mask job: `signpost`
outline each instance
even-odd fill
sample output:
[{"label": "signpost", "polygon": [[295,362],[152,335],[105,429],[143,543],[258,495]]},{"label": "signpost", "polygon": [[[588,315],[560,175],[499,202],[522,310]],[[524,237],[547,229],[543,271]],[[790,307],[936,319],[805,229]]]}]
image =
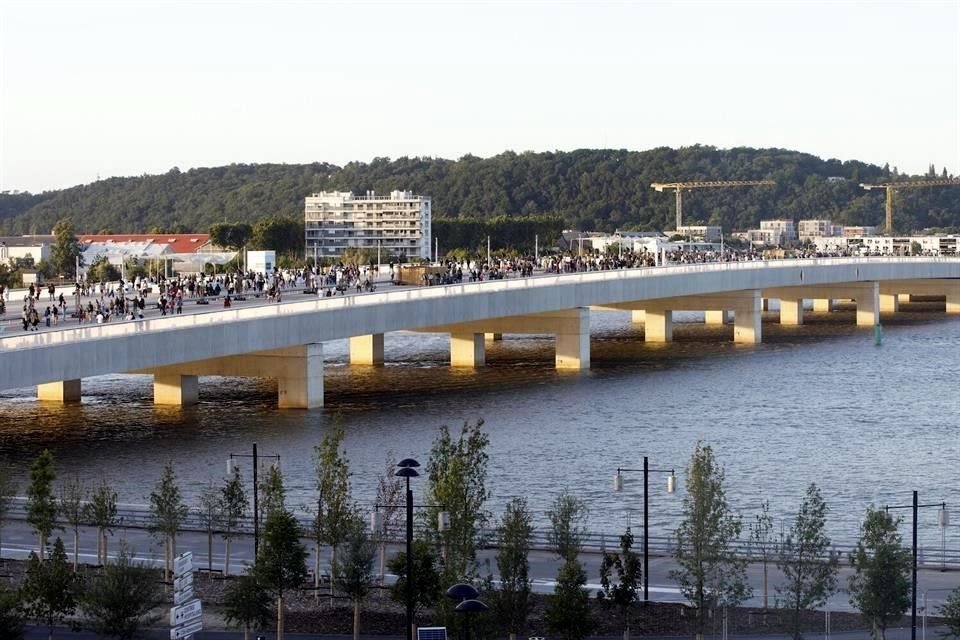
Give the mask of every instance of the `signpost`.
[{"label": "signpost", "polygon": [[174,559],[174,606],[170,610],[170,621],[171,627],[170,636],[171,640],[188,639],[203,628],[202,621],[202,606],[200,600],[193,597],[192,552],[185,552]]}]

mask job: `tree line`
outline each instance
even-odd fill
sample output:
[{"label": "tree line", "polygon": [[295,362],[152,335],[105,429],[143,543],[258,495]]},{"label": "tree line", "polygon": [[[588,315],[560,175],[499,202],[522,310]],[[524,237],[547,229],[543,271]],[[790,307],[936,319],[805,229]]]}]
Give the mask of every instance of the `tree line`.
[{"label": "tree line", "polygon": [[[217,223],[251,223],[267,218],[303,221],[304,198],[311,193],[328,190],[388,193],[397,188],[433,197],[434,221],[529,216],[557,216],[565,227],[584,231],[657,230],[672,228],[674,217],[672,193],[657,193],[648,186],[654,182],[702,180],[775,180],[776,187],[698,190],[684,200],[684,217],[691,223],[718,224],[733,231],[756,227],[761,218],[827,218],[846,225],[879,225],[884,221],[883,192],[861,190],[859,183],[912,178],[893,167],[818,157],[790,149],[721,148],[699,145],[676,149],[664,147],[645,151],[579,149],[571,152],[517,153],[510,151],[485,159],[467,155],[457,160],[423,157],[377,158],[368,163],[353,162],[341,167],[325,163],[297,164],[242,164],[182,171],[175,167],[165,174],[114,178],[40,194],[0,192],[0,233],[46,233],[64,216],[84,223],[81,232],[200,232]],[[952,188],[908,189],[897,193],[897,227],[903,231],[931,228],[960,229],[960,199]],[[930,167],[925,177],[950,177],[945,168]],[[481,238],[471,235],[462,248],[472,248]]]},{"label": "tree line", "polygon": [[[525,631],[534,607],[529,559],[533,543],[533,517],[524,497],[512,498],[497,521],[493,540],[482,537],[493,516],[486,510],[489,437],[479,419],[455,432],[442,425],[431,448],[409,576],[405,552],[386,560],[381,541],[401,528],[404,494],[393,454],[388,454],[377,485],[377,518],[371,531],[351,493],[351,473],[339,420],[314,449],[316,505],[310,527],[301,526],[287,500],[280,466],[271,465],[260,487],[260,515],[264,524],[255,560],[227,589],[222,609],[227,623],[248,633],[275,623],[277,638],[284,638],[285,599],[303,589],[308,576],[306,538],[315,546],[314,598],[321,598],[320,559],[322,546],[330,549],[330,581],[325,597],[347,599],[353,607],[354,639],[359,637],[364,602],[386,567],[399,578],[389,591],[398,604],[405,602],[407,585],[413,585],[418,621],[432,611],[432,622],[455,626],[454,602],[443,596],[448,585],[473,584],[492,612],[473,621],[474,638],[515,637]],[[33,462],[26,491],[27,521],[37,533],[37,552],[31,553],[25,579],[17,591],[0,593],[0,636],[20,638],[23,617],[52,629],[70,618],[104,635],[127,638],[155,621],[164,597],[161,584],[169,582],[178,536],[191,509],[196,511],[208,535],[207,569],[213,571],[213,536],[220,533],[225,543],[224,574],[230,574],[230,546],[250,505],[239,472],[204,489],[195,508],[183,502],[172,463],[167,463],[150,496],[150,529],[165,546],[163,576],[140,562],[123,542],[113,560],[107,553],[108,537],[117,526],[116,494],[104,480],[92,488],[75,476],[57,487],[53,456],[46,450]],[[765,501],[745,532],[741,515],[733,511],[726,497],[724,471],[709,445],[698,443],[685,470],[686,487],[671,574],[691,609],[696,637],[703,638],[713,612],[742,604],[753,593],[745,575],[748,559],[732,551],[742,535],[763,567],[763,611],[768,611],[767,565],[775,564],[784,578],[776,589],[776,609],[787,616],[793,638],[802,638],[805,613],[823,606],[837,590],[839,557],[825,532],[827,506],[816,483],[810,483],[788,530],[778,539]],[[872,505],[866,509],[857,545],[847,558],[853,570],[847,585],[850,601],[882,640],[888,627],[909,609],[912,558],[899,533],[900,519]],[[549,633],[566,640],[588,638],[598,627],[581,556],[586,538],[589,512],[587,503],[565,488],[555,497],[548,512],[548,545],[560,563],[554,593],[548,597],[542,619]],[[625,638],[643,621],[645,609],[638,606],[644,567],[634,550],[635,540],[629,526],[620,537],[617,550],[603,553],[596,600],[621,623]],[[97,528],[99,569],[93,574],[78,572],[79,528],[85,525]],[[960,588],[940,608],[950,637],[960,638]],[[17,491],[7,467],[0,466],[0,526]],[[495,542],[496,575],[477,561],[477,549]],[[49,539],[58,528],[72,532],[72,565],[62,538]]]}]

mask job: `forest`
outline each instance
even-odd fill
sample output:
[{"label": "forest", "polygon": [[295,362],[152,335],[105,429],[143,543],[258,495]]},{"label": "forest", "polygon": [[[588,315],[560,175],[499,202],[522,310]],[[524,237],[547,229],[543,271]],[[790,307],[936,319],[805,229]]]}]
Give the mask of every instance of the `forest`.
[{"label": "forest", "polygon": [[[40,193],[0,192],[0,234],[49,233],[58,219],[71,218],[78,233],[205,232],[215,223],[254,223],[265,218],[302,220],[304,197],[314,191],[333,190],[387,194],[394,188],[432,196],[435,222],[445,227],[448,237],[484,220],[511,218],[559,220],[562,227],[584,231],[661,230],[674,227],[674,193],[659,193],[649,187],[654,182],[705,180],[775,180],[776,187],[704,189],[684,193],[684,221],[688,224],[719,224],[732,231],[756,227],[762,218],[825,218],[847,225],[880,225],[884,214],[884,190],[864,191],[858,183],[923,177],[902,175],[896,169],[850,160],[826,159],[793,150],[695,146],[677,149],[661,148],[643,151],[581,149],[569,152],[506,152],[486,159],[468,155],[457,160],[423,157],[377,158],[368,163],[352,162],[342,167],[320,162],[309,164],[242,164],[182,171],[176,167],[164,174],[111,178],[65,189]],[[960,187],[904,189],[897,194],[895,226],[901,233],[931,228],[960,230]],[[949,177],[946,169],[931,166],[925,177]]]}]

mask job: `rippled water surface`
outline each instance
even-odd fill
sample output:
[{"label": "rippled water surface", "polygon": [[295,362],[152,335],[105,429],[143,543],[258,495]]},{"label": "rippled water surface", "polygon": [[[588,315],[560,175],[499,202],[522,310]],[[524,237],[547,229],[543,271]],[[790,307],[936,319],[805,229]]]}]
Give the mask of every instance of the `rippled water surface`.
[{"label": "rippled water surface", "polygon": [[[640,467],[646,453],[653,467],[683,468],[697,440],[709,442],[725,467],[729,499],[749,520],[765,497],[779,519],[795,510],[808,483],[820,484],[831,509],[829,528],[837,541],[853,539],[865,504],[910,503],[910,490],[919,489],[922,503],[946,500],[960,509],[957,380],[960,367],[960,320],[914,306],[892,318],[884,317],[884,344],[875,347],[872,331],[856,330],[852,310],[809,316],[804,327],[779,327],[771,314],[763,326],[764,344],[755,347],[730,344],[731,327],[703,327],[696,314],[682,314],[671,345],[646,345],[625,312],[597,312],[592,315],[592,370],[581,373],[555,371],[550,336],[510,336],[487,347],[487,367],[473,371],[448,368],[448,338],[438,335],[388,334],[384,368],[349,367],[345,341],[326,344],[326,408],[312,411],[277,410],[275,386],[266,380],[201,378],[201,403],[185,409],[152,406],[152,380],[145,376],[107,376],[84,380],[83,404],[62,406],[36,403],[32,389],[0,393],[0,448],[22,474],[42,447],[53,451],[60,475],[77,472],[94,480],[105,474],[117,487],[123,502],[144,503],[166,460],[174,459],[186,493],[193,497],[208,480],[221,478],[228,453],[245,453],[255,441],[263,454],[279,453],[292,505],[310,502],[313,466],[311,451],[340,412],[343,419],[356,499],[371,505],[387,450],[425,462],[438,426],[483,418],[491,438],[489,480],[495,514],[510,496],[525,495],[542,522],[549,503],[563,486],[586,499],[591,507],[590,529],[612,532],[640,519],[641,475],[627,475],[623,494],[610,491],[617,466]],[[661,477],[651,479],[651,533],[664,533],[678,521],[683,491],[668,497]],[[926,541],[939,543],[935,509],[921,512],[921,530]],[[948,544],[960,548],[960,530],[952,524]]]}]

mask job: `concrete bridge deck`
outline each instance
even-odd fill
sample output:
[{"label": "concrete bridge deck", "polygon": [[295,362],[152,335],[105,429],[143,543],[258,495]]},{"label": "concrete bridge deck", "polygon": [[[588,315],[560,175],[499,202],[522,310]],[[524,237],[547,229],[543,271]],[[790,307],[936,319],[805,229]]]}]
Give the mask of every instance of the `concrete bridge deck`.
[{"label": "concrete bridge deck", "polygon": [[450,333],[452,366],[481,366],[484,362],[484,334],[511,333],[553,334],[556,338],[556,365],[561,368],[589,368],[589,308],[633,309],[635,321],[644,320],[646,341],[671,341],[673,310],[707,310],[707,322],[724,322],[733,313],[733,340],[743,343],[760,343],[762,299],[781,299],[781,323],[802,324],[803,299],[815,299],[815,308],[829,309],[830,299],[855,299],[858,325],[873,327],[881,310],[895,312],[899,294],[944,295],[948,314],[960,312],[960,258],[829,258],[683,265],[567,274],[400,290],[343,297],[326,298],[92,326],[72,327],[0,339],[0,390],[38,385],[40,399],[63,401],[79,399],[81,378],[112,373],[153,373],[156,403],[185,404],[197,401],[197,375],[228,375],[278,378],[280,407],[317,407],[323,403],[323,341],[350,338],[352,363],[374,365],[383,363],[383,333],[404,330]]}]

